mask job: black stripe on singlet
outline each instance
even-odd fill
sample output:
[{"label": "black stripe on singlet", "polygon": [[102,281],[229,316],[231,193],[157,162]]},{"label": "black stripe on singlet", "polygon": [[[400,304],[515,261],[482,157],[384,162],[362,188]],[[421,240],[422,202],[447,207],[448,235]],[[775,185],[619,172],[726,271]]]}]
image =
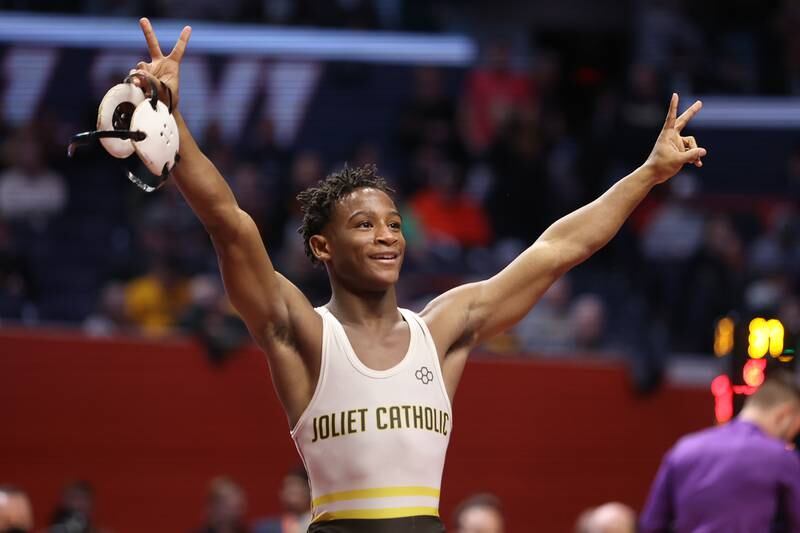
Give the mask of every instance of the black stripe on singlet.
[{"label": "black stripe on singlet", "polygon": [[410,517],[387,519],[343,519],[319,522],[310,525],[307,533],[437,533],[445,533],[445,528],[439,517],[429,516]]}]

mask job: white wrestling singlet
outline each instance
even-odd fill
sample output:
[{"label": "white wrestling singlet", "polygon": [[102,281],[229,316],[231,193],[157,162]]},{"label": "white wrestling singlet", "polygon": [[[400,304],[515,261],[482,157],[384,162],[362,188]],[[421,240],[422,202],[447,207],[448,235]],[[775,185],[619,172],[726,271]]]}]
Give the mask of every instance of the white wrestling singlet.
[{"label": "white wrestling singlet", "polygon": [[404,359],[392,368],[379,371],[368,368],[358,359],[340,322],[326,308],[317,308],[323,319],[323,339],[320,376],[312,399],[291,433],[308,472],[312,493],[313,522],[341,519],[377,519],[416,516],[438,516],[439,493],[446,452],[452,427],[452,413],[433,340],[423,320],[411,311],[399,309],[410,328],[410,344]]}]

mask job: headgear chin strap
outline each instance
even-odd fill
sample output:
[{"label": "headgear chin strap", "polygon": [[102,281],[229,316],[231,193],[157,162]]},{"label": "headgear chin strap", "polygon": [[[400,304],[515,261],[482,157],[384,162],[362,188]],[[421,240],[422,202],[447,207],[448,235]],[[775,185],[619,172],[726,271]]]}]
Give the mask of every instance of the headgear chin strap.
[{"label": "headgear chin strap", "polygon": [[[150,78],[135,74],[125,78],[124,82],[113,87],[106,93],[99,107],[96,130],[73,135],[68,148],[68,156],[72,157],[78,145],[91,143],[97,138],[109,154],[122,161],[128,179],[146,192],[151,192],[163,186],[172,170],[179,160],[179,134],[177,124],[172,113],[172,94],[168,87],[162,83],[169,95],[169,107],[160,101],[157,86]],[[137,76],[148,81],[151,96],[146,96],[144,90],[134,84],[132,76]],[[144,180],[139,178],[143,174],[150,174]],[[138,157],[131,157],[135,153]]]}]

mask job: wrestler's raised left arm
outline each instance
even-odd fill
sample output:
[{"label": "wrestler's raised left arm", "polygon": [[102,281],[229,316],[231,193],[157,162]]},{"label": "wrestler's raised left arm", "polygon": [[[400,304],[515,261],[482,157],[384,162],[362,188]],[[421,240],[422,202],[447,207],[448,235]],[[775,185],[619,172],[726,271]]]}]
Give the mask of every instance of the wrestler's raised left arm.
[{"label": "wrestler's raised left arm", "polygon": [[442,359],[454,347],[471,346],[512,326],[525,316],[552,283],[570,269],[584,261],[610,241],[635,208],[654,186],[671,178],[686,164],[702,165],[701,158],[706,155],[706,150],[697,146],[694,137],[681,137],[681,131],[703,105],[697,101],[678,118],[677,114],[678,96],[673,95],[664,125],[650,155],[644,164],[615,184],[599,198],[555,222],[525,251],[499,273],[487,280],[463,285],[445,293],[431,302],[422,313],[435,336]]}]

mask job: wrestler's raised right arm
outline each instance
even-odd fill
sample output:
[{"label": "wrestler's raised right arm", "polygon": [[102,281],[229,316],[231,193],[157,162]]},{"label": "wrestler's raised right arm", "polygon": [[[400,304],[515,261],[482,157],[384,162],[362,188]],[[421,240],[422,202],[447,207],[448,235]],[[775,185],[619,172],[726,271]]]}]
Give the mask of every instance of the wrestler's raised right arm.
[{"label": "wrestler's raised right arm", "polygon": [[303,294],[288,280],[274,269],[256,225],[251,217],[239,207],[229,186],[213,164],[200,150],[178,110],[179,65],[191,32],[187,25],[169,56],[163,56],[149,20],[142,18],[140,22],[151,56],[151,62],[137,64],[137,72],[144,76],[157,79],[171,90],[180,137],[180,161],[173,171],[173,177],[181,192],[210,235],[216,251],[227,294],[245,322],[253,338],[266,353],[276,389],[292,424],[297,420],[312,396],[319,368],[322,331],[321,319]]}]

